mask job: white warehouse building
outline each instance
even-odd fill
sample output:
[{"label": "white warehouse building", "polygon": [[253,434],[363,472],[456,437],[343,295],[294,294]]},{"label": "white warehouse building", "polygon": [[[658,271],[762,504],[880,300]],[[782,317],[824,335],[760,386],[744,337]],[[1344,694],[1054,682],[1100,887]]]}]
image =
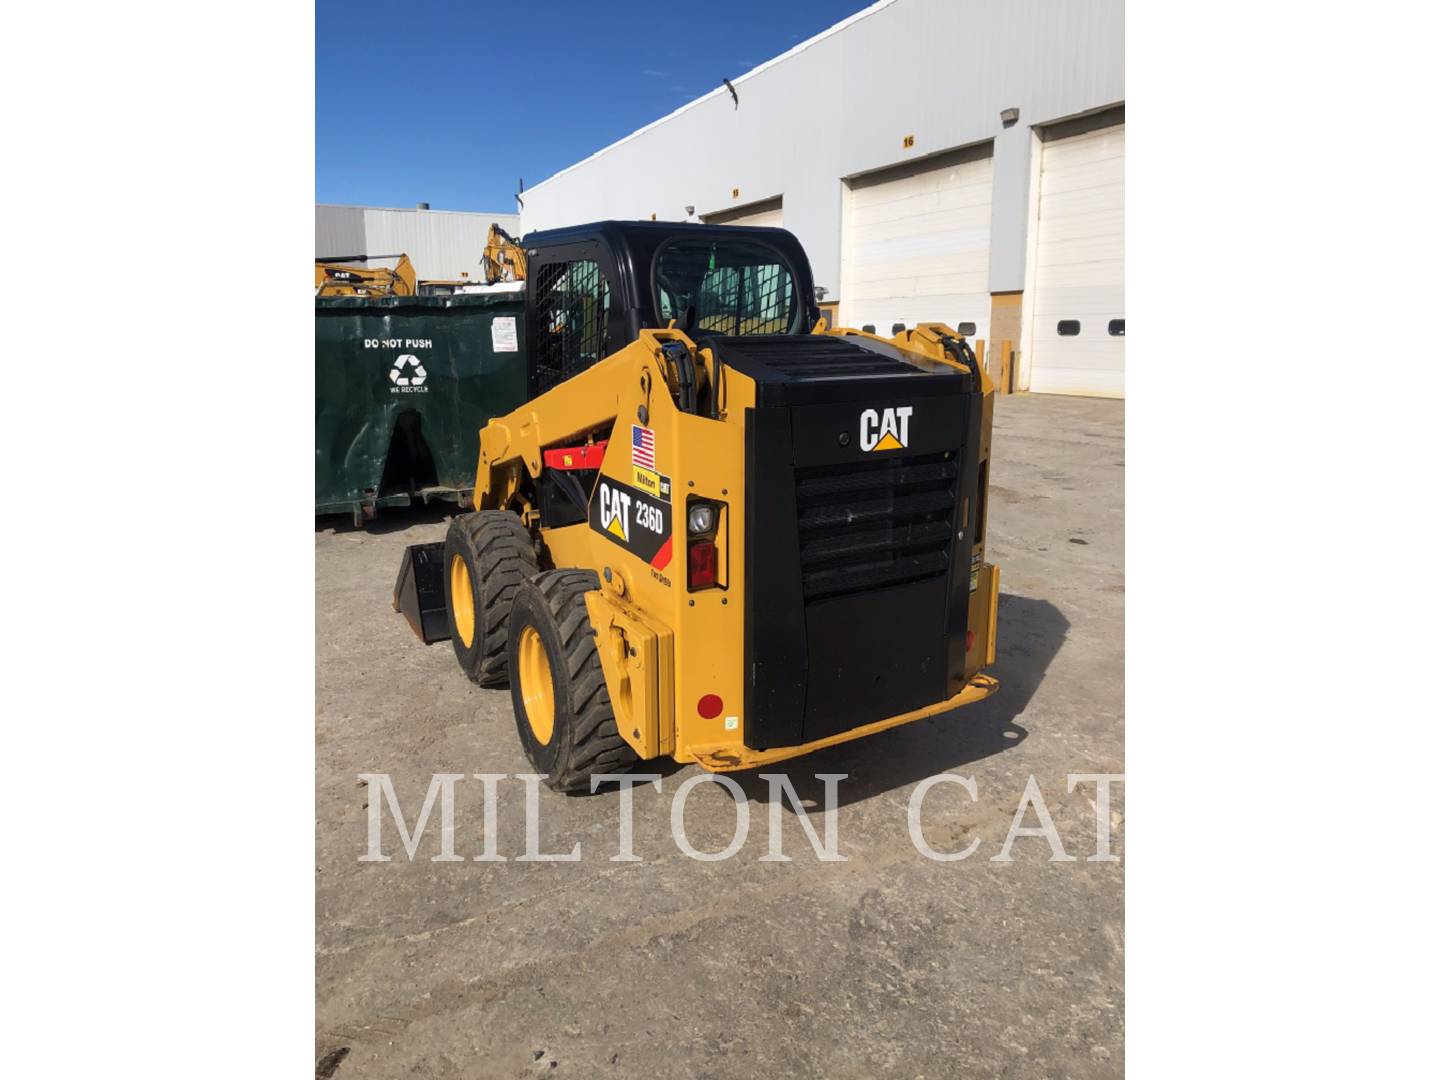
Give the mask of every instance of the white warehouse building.
[{"label": "white warehouse building", "polygon": [[[433,210],[425,203],[411,209],[316,204],[316,258],[408,255],[419,279],[484,281],[481,258],[491,223],[497,223],[513,235],[521,228],[518,214]],[[373,267],[394,265],[395,259],[381,260],[366,264]]]},{"label": "white warehouse building", "polygon": [[730,82],[690,103],[524,192],[520,218],[525,231],[610,218],[784,225],[803,243],[832,322],[889,333],[893,323],[973,323],[977,339],[1013,343],[1017,390],[1122,397],[1124,392],[1124,6],[1122,0],[883,0]]}]

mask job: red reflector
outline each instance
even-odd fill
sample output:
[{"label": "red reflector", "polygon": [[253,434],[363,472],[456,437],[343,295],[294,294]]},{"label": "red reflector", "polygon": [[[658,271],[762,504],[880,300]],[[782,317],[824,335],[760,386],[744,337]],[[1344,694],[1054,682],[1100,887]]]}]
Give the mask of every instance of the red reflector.
[{"label": "red reflector", "polygon": [[697,707],[697,711],[702,718],[711,719],[719,715],[723,710],[723,701],[718,695],[711,693],[700,698]]},{"label": "red reflector", "polygon": [[966,639],[966,648],[967,652],[973,648],[975,639],[975,634],[973,630],[967,630]]},{"label": "red reflector", "polygon": [[595,469],[601,468],[608,440],[586,445],[546,449],[543,453],[545,467],[558,470],[572,470]]},{"label": "red reflector", "polygon": [[717,552],[713,541],[705,539],[690,542],[688,549],[688,579],[690,588],[694,589],[715,586],[717,577]]}]

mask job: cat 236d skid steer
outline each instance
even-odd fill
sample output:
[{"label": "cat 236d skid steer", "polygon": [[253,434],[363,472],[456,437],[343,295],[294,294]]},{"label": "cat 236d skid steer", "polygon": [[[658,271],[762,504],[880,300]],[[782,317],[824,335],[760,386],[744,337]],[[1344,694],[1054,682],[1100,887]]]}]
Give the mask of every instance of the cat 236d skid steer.
[{"label": "cat 236d skid steer", "polygon": [[449,635],[463,671],[480,686],[509,686],[520,740],[531,763],[558,790],[588,790],[592,774],[623,771],[642,759],[666,756],[719,772],[765,765],[979,701],[999,685],[981,670],[995,659],[999,571],[983,559],[993,390],[965,340],[943,324],[923,324],[889,338],[826,327],[816,306],[808,260],[795,238],[783,229],[640,222],[607,222],[526,235],[529,401],[482,429],[473,512],[455,519],[430,564],[443,583]]}]

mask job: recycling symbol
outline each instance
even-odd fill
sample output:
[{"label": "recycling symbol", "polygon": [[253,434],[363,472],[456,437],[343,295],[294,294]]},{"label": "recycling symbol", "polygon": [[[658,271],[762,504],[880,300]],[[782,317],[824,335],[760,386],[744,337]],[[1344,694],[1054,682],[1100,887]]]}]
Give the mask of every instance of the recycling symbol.
[{"label": "recycling symbol", "polygon": [[[417,357],[411,354],[403,354],[398,357],[389,373],[390,381],[397,386],[411,386],[418,387],[424,384],[427,374]],[[407,367],[413,368],[413,373],[408,376],[404,373]]]}]

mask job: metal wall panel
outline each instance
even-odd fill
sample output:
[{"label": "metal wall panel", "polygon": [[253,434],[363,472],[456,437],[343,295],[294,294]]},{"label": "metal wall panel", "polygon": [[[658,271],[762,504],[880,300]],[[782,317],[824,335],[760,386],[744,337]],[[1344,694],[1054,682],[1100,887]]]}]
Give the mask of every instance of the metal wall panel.
[{"label": "metal wall panel", "polygon": [[323,258],[369,254],[365,248],[364,211],[359,207],[324,205],[317,205],[315,216],[316,240],[316,258]]},{"label": "metal wall panel", "polygon": [[514,235],[520,228],[519,215],[433,210],[414,210],[316,205],[317,257],[363,254],[374,255],[408,254],[419,278],[435,280],[483,280],[480,261],[489,227],[494,221]]},{"label": "metal wall panel", "polygon": [[[683,220],[689,204],[703,217],[754,201],[783,195],[785,225],[799,237],[808,252],[818,284],[839,295],[843,179],[911,160],[993,139],[994,151],[988,287],[991,292],[1024,289],[1031,165],[1031,127],[1124,101],[1124,0],[1057,3],[1050,0],[883,0],[733,81],[739,105],[723,86],[526,191],[523,218],[526,231],[608,218]],[[1019,121],[1006,128],[999,114],[1007,108],[1019,109]]]}]

